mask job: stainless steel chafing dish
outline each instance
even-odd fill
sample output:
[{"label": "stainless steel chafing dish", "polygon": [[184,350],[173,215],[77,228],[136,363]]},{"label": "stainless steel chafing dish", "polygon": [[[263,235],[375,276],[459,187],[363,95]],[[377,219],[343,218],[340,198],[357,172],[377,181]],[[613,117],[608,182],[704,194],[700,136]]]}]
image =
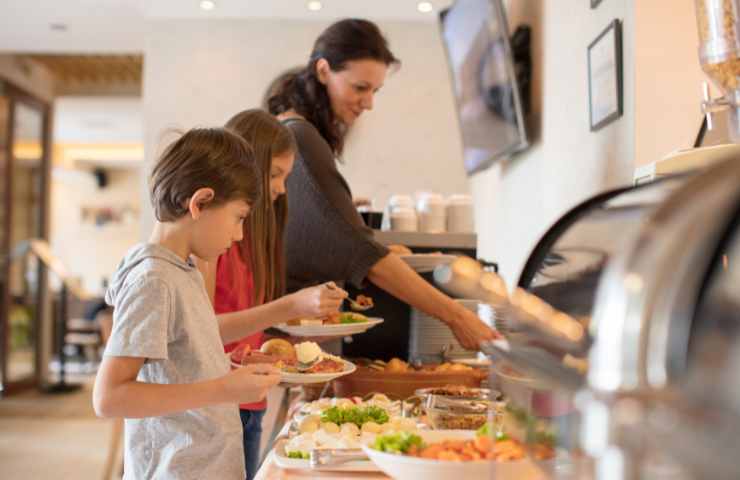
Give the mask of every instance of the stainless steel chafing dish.
[{"label": "stainless steel chafing dish", "polygon": [[[540,389],[546,388],[568,398],[572,406],[555,412],[531,411],[556,431],[557,446],[570,461],[545,470],[554,478],[740,478],[740,463],[734,459],[740,422],[740,316],[740,160],[726,162],[700,173],[673,177],[650,184],[608,192],[588,200],[563,216],[540,240],[527,261],[518,283],[519,288],[505,303],[469,280],[455,286],[496,303],[497,323],[507,336],[482,347],[495,363],[504,360],[537,381]],[[454,276],[438,275],[454,284]]]}]

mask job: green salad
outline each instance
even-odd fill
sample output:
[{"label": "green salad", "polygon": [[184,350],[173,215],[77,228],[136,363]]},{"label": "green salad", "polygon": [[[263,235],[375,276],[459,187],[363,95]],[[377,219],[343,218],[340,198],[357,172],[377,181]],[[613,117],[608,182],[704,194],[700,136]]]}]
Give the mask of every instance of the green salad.
[{"label": "green salad", "polygon": [[491,423],[486,423],[477,430],[476,433],[477,436],[488,436],[497,441],[507,440],[510,438],[502,431],[494,431],[491,427]]},{"label": "green salad", "polygon": [[389,421],[389,416],[386,410],[377,406],[357,407],[348,407],[342,408],[335,406],[324,411],[321,415],[321,422],[332,422],[338,425],[349,423],[353,423],[361,428],[363,424],[371,421],[379,424],[383,424]]},{"label": "green salad", "polygon": [[310,454],[307,452],[295,451],[291,451],[293,452],[286,452],[288,457],[288,458],[295,459],[301,459],[306,460],[310,459]]},{"label": "green salad", "polygon": [[373,448],[381,452],[396,453],[407,453],[411,447],[415,445],[418,448],[424,448],[424,443],[421,437],[415,434],[408,432],[402,432],[395,434],[389,434],[378,436],[375,441]]},{"label": "green salad", "polygon": [[524,443],[543,444],[553,447],[557,442],[557,434],[552,425],[530,413],[525,409],[510,404],[506,406],[505,411],[523,432]]},{"label": "green salad", "polygon": [[339,315],[339,320],[341,324],[345,324],[364,323],[369,319],[367,317],[361,314],[350,312],[344,312]]}]

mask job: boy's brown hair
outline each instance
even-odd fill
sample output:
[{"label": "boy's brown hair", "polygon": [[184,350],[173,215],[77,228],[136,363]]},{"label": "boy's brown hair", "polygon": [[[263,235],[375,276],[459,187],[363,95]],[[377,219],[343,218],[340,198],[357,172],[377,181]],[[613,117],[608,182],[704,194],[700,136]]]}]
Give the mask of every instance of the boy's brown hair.
[{"label": "boy's brown hair", "polygon": [[252,206],[261,196],[261,174],[252,148],[238,135],[224,128],[196,128],[188,131],[165,149],[153,169],[150,180],[150,196],[156,219],[162,222],[175,221],[187,213],[189,199],[199,188],[213,188],[216,197],[204,207],[217,207],[228,201],[242,199]]}]

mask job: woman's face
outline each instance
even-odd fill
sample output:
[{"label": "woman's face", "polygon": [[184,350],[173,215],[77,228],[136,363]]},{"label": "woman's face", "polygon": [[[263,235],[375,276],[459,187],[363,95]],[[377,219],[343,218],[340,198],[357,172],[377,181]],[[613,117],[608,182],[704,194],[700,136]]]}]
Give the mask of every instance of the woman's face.
[{"label": "woman's face", "polygon": [[371,110],[373,106],[373,100],[374,96],[384,83],[388,68],[383,62],[370,59],[356,60],[347,62],[344,69],[338,72],[332,71],[326,59],[320,59],[317,63],[317,72],[319,80],[326,86],[332,109],[336,117],[347,126],[351,126],[364,110]]},{"label": "woman's face", "polygon": [[270,190],[271,198],[273,202],[286,192],[285,182],[293,167],[295,155],[291,150],[284,153],[273,157],[270,175]]}]

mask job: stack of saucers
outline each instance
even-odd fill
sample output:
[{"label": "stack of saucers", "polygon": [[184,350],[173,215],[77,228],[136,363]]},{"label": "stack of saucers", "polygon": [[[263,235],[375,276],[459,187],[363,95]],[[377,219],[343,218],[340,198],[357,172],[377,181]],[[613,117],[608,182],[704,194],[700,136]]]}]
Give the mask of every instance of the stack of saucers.
[{"label": "stack of saucers", "polygon": [[[449,327],[439,320],[416,309],[412,309],[409,345],[409,355],[411,359],[430,360],[435,359],[439,360],[442,352],[446,352],[447,357],[456,358],[475,357],[475,352],[463,348],[457,341]],[[457,301],[470,311],[477,312],[479,302],[475,300],[470,300],[458,299]]]},{"label": "stack of saucers", "polygon": [[500,332],[502,335],[507,336],[511,333],[511,328],[507,319],[507,307],[504,305],[493,305],[486,303],[479,303],[477,313],[483,322]]}]

